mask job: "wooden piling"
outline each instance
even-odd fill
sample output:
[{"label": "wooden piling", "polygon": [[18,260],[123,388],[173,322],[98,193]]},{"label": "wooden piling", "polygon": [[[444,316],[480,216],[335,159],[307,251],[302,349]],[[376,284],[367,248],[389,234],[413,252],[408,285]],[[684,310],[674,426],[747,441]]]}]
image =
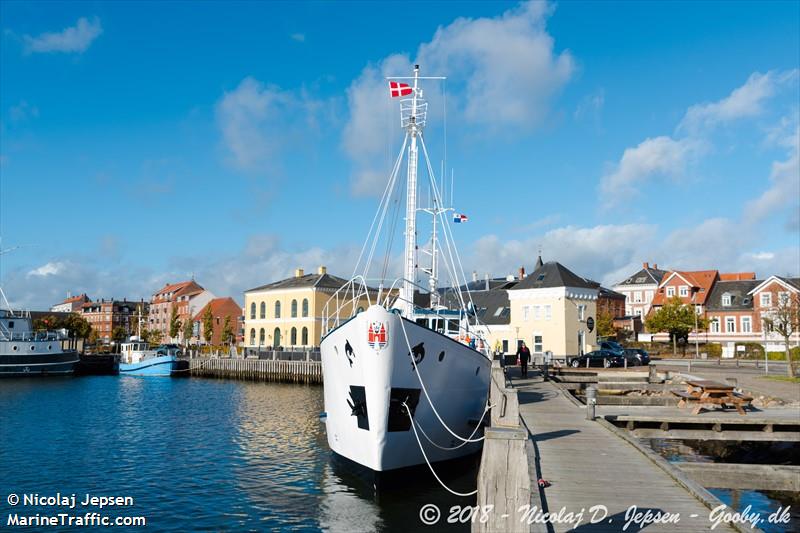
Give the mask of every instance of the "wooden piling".
[{"label": "wooden piling", "polygon": [[189,372],[192,376],[242,380],[293,383],[322,384],[322,365],[320,361],[313,361],[306,355],[306,360],[294,361],[268,359],[189,359]]}]

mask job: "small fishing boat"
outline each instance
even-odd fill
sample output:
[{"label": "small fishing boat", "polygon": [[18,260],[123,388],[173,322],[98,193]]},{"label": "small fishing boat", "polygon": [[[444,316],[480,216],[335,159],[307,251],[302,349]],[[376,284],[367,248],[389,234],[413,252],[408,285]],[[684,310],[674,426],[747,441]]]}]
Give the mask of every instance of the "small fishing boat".
[{"label": "small fishing boat", "polygon": [[138,376],[170,376],[174,370],[178,369],[180,350],[173,348],[162,348],[154,350],[149,349],[149,344],[133,336],[130,341],[121,344],[119,367],[119,375]]}]

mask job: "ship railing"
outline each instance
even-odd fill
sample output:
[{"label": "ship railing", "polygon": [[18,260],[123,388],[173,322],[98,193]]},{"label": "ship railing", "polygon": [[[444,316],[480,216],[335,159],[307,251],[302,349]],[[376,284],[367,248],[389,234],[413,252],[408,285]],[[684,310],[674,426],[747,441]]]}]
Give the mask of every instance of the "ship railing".
[{"label": "ship railing", "polygon": [[19,310],[15,311],[10,309],[0,309],[0,318],[13,318],[24,319],[32,317],[29,310]]},{"label": "ship railing", "polygon": [[332,329],[336,328],[344,321],[348,320],[357,314],[359,306],[364,304],[368,307],[372,304],[373,296],[376,296],[375,291],[370,289],[365,278],[361,274],[351,279],[336,291],[328,300],[323,308],[321,316],[321,326],[323,335]]},{"label": "ship railing", "polygon": [[414,108],[413,98],[408,98],[400,101],[401,128],[406,128],[410,125],[411,117],[415,117],[415,123],[420,127],[424,127],[426,123],[428,104],[422,98],[417,98],[416,103],[416,112]]},{"label": "ship railing", "polygon": [[[388,309],[403,307],[411,309],[411,315],[415,314],[416,310],[424,310],[432,313],[427,317],[450,322],[453,318],[439,312],[446,310],[454,310],[442,305],[434,309],[421,307],[414,302],[402,297],[399,287],[407,282],[421,291],[429,292],[428,288],[413,281],[409,281],[404,278],[398,278],[392,284],[382,300],[377,303]],[[471,330],[466,310],[456,309],[459,313],[456,332],[447,334],[450,338],[471,345],[474,339],[474,348],[489,358],[490,352],[488,341],[480,330],[473,326]]]},{"label": "ship railing", "polygon": [[35,342],[58,341],[64,340],[68,337],[61,332],[51,331],[46,331],[44,332],[13,332],[3,333],[4,340],[12,342]]}]

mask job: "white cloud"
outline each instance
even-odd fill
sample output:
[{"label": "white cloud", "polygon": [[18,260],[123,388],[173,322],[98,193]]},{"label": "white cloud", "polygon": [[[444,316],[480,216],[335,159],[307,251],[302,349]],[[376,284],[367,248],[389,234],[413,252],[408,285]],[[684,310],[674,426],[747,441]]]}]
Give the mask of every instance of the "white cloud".
[{"label": "white cloud", "polygon": [[576,120],[581,120],[585,117],[592,117],[597,120],[604,106],[605,100],[605,91],[601,89],[584,97],[574,111],[573,115]]},{"label": "white cloud", "polygon": [[[544,2],[528,2],[495,18],[459,19],[438,29],[431,40],[419,46],[416,56],[424,75],[444,75],[448,77],[447,86],[450,105],[460,112],[450,114],[451,120],[462,120],[464,125],[480,126],[490,131],[528,130],[540,124],[548,112],[552,98],[573,76],[575,69],[574,60],[569,52],[556,53],[553,38],[546,32],[545,23],[551,8]],[[397,129],[396,110],[390,107],[386,76],[411,75],[412,61],[407,55],[393,54],[365,68],[347,90],[350,117],[344,129],[343,144],[346,152],[354,162],[352,189],[355,194],[374,194],[384,189],[379,184],[385,183],[393,154],[385,154],[389,134],[386,127]],[[438,97],[438,93],[429,91],[431,99]]]},{"label": "white cloud", "polygon": [[790,211],[788,225],[789,229],[797,231],[800,227],[800,221],[797,216],[800,211],[800,128],[796,128],[790,142],[786,143],[790,148],[786,160],[773,162],[770,174],[770,186],[757,198],[746,205],[745,212],[745,218],[751,222],[758,222],[775,213],[783,213],[788,207]]},{"label": "white cloud", "polygon": [[656,176],[680,176],[690,158],[698,153],[702,147],[701,143],[693,139],[686,139],[676,140],[666,135],[654,138],[648,138],[634,148],[626,148],[620,161],[612,171],[604,176],[601,181],[601,191],[605,199],[609,202],[617,202],[633,195],[640,184]]},{"label": "white cloud", "polygon": [[764,74],[754,72],[743,85],[733,90],[730,95],[716,102],[694,105],[689,108],[678,126],[679,131],[697,132],[702,129],[708,129],[720,124],[744,118],[749,118],[757,116],[763,112],[766,101],[773,96],[781,85],[797,77],[797,70],[782,72],[771,71]]},{"label": "white cloud", "polygon": [[91,21],[82,16],[74,26],[67,27],[60,32],[52,32],[43,33],[35,37],[28,35],[23,36],[26,53],[48,53],[53,52],[76,53],[82,53],[87,50],[93,41],[100,36],[103,30],[99,19],[95,16]]},{"label": "white cloud", "polygon": [[29,277],[33,276],[44,277],[57,275],[64,271],[65,265],[63,262],[49,262],[41,266],[28,272],[27,275]]},{"label": "white cloud", "polygon": [[39,111],[37,106],[29,104],[27,101],[23,100],[16,105],[9,108],[9,117],[12,122],[20,122],[31,118],[35,118],[39,116]]},{"label": "white cloud", "polygon": [[266,85],[251,77],[245,77],[234,90],[225,93],[216,106],[216,119],[221,130],[225,146],[231,154],[231,163],[236,167],[247,170],[263,169],[268,161],[275,156],[280,148],[286,145],[301,125],[308,126],[307,134],[316,127],[316,114],[320,107],[319,102],[309,98],[305,91],[285,91],[274,85]]},{"label": "white cloud", "polygon": [[294,33],[290,35],[291,39],[297,42],[305,42],[306,38],[305,34],[303,33]]}]

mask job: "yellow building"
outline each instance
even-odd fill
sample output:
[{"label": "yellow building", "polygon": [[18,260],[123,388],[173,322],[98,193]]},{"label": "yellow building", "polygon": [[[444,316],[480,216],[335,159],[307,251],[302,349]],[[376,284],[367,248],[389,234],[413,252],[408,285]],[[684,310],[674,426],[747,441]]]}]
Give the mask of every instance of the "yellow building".
[{"label": "yellow building", "polygon": [[555,359],[564,359],[592,351],[597,346],[596,323],[596,306],[599,284],[578,276],[559,263],[555,262],[542,263],[539,257],[536,270],[508,290],[510,306],[510,318],[508,332],[513,334],[516,341],[525,341],[534,356],[550,351]]},{"label": "yellow building", "polygon": [[[322,330],[322,321],[323,309],[332,295],[348,282],[344,279],[328,274],[325,266],[320,266],[315,274],[304,274],[303,269],[297,269],[293,277],[245,291],[245,313],[244,344],[248,347],[314,347],[319,346]],[[349,314],[352,310],[349,305],[345,305],[340,314]],[[368,302],[364,299],[358,302],[359,307],[367,308]]]}]

